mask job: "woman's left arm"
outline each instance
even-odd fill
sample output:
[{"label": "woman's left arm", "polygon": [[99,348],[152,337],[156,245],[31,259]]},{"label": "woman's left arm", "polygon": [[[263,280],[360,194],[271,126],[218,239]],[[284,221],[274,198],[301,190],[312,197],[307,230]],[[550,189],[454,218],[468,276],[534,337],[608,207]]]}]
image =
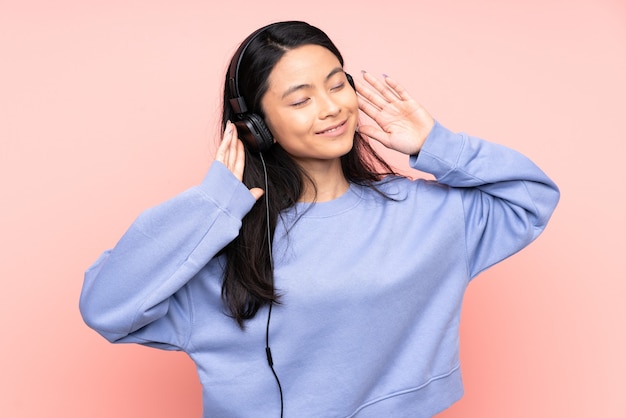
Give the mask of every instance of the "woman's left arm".
[{"label": "woman's left arm", "polygon": [[531,242],[543,231],[559,200],[559,190],[552,180],[527,157],[507,147],[464,134],[453,133],[437,122],[394,80],[386,77],[384,83],[366,72],[363,77],[367,83],[358,83],[360,109],[373,119],[379,126],[363,126],[358,131],[377,140],[388,147],[410,155],[411,167],[433,174],[439,183],[447,185],[460,194],[463,207],[469,273],[472,278],[490,266],[520,250]]},{"label": "woman's left arm", "polygon": [[544,230],[559,200],[559,190],[552,180],[527,157],[507,147],[464,134],[451,132],[437,122],[421,148],[420,153],[410,157],[411,167],[433,174],[439,183],[447,185],[460,194],[465,222],[465,237],[470,277],[474,277],[483,270],[524,248]]}]

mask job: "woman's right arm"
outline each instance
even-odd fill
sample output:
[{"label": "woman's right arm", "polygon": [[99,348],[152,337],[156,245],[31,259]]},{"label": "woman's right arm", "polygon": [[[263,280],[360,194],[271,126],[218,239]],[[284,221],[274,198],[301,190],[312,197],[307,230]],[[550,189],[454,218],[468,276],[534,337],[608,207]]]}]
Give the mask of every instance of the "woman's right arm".
[{"label": "woman's right arm", "polygon": [[263,191],[250,190],[240,181],[243,170],[243,151],[235,132],[227,130],[214,162],[202,183],[163,203],[142,213],[123,236],[114,248],[104,253],[86,272],[80,300],[80,310],[86,323],[111,342],[118,341],[147,325],[167,315],[171,303],[175,303],[174,294],[179,290],[223,248],[238,235],[242,219],[252,207]]}]

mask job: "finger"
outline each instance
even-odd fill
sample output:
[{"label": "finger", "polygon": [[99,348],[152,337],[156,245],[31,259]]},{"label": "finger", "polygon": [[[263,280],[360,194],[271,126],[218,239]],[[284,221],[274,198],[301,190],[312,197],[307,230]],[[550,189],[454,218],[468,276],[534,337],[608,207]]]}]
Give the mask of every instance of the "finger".
[{"label": "finger", "polygon": [[389,147],[390,142],[388,134],[381,129],[377,127],[370,125],[360,125],[358,131],[359,133],[364,135],[377,141],[384,145],[385,147]]},{"label": "finger", "polygon": [[233,141],[236,145],[234,153],[235,157],[233,161],[233,165],[231,169],[234,175],[241,181],[243,177],[243,173],[245,164],[245,155],[244,146],[241,140],[240,141],[238,138]]},{"label": "finger", "polygon": [[392,102],[398,100],[398,95],[388,86],[373,75],[367,72],[363,72],[363,77],[369,84],[377,90],[380,95],[384,98],[387,103]]},{"label": "finger", "polygon": [[377,115],[381,112],[381,109],[375,106],[368,101],[360,97],[359,96],[357,100],[359,109],[363,111],[366,115],[375,120],[376,120]]},{"label": "finger", "polygon": [[250,191],[254,198],[257,200],[264,194],[264,190],[260,188],[251,188]]},{"label": "finger", "polygon": [[374,106],[379,110],[380,110],[389,103],[378,93],[374,90],[370,88],[366,84],[359,81],[355,81],[355,87],[356,85],[358,95],[362,98],[367,100],[370,104]]},{"label": "finger", "polygon": [[227,163],[230,146],[231,135],[233,127],[231,122],[227,120],[227,122],[224,134],[217,150],[215,160],[219,161],[225,165],[227,165]]},{"label": "finger", "polygon": [[412,100],[412,98],[404,87],[394,79],[388,76],[385,76],[385,81],[388,86],[395,92],[400,99],[405,100]]},{"label": "finger", "polygon": [[228,162],[227,166],[232,172],[237,163],[238,153],[238,146],[239,142],[237,135],[237,131],[235,126],[233,123],[232,128],[230,135],[228,158]]}]

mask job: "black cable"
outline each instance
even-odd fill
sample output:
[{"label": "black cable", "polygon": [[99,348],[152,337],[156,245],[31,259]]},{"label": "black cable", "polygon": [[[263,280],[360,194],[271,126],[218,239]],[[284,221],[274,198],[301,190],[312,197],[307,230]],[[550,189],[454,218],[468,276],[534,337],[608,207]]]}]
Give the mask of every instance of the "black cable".
[{"label": "black cable", "polygon": [[273,361],[270,347],[269,346],[269,327],[271,315],[272,308],[273,304],[270,302],[268,313],[268,317],[266,331],[266,352],[268,363],[277,383],[279,391],[280,397],[280,406],[281,404],[280,413],[280,417],[283,418],[283,412],[284,408],[283,401],[283,393],[281,384],[276,372],[273,366]]},{"label": "black cable", "polygon": [[[271,351],[269,344],[269,334],[270,324],[273,302],[270,302],[268,312],[265,341],[265,347],[268,364],[274,376],[278,386],[280,397],[280,417],[283,418],[284,407],[282,386],[273,365],[273,361]],[[269,252],[270,265],[273,273],[273,260],[271,238],[269,203],[269,193],[267,169],[262,153],[259,153],[260,158],[262,163],[264,172],[265,188],[266,218],[268,248]]]}]

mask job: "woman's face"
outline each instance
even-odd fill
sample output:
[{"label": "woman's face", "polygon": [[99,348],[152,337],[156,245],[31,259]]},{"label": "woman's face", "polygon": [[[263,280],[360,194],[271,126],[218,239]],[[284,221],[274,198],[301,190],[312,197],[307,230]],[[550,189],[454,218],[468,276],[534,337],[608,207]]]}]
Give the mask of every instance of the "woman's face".
[{"label": "woman's face", "polygon": [[268,79],[268,89],[261,102],[265,115],[265,121],[277,142],[301,165],[337,159],[351,150],[358,117],[358,108],[356,92],[349,84],[340,63],[335,55],[326,48],[316,45],[305,45],[286,52],[273,68]]}]

